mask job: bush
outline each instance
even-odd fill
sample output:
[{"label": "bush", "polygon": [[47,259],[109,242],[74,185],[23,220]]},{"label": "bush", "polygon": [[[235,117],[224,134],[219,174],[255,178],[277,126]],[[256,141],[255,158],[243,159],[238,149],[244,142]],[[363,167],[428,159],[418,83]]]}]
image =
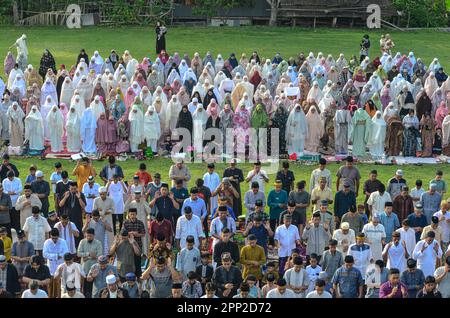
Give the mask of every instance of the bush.
[{"label": "bush", "polygon": [[394,0],[393,2],[398,11],[402,11],[403,13],[400,19],[400,25],[410,27],[443,27],[447,26],[447,22],[448,20],[445,0]]}]

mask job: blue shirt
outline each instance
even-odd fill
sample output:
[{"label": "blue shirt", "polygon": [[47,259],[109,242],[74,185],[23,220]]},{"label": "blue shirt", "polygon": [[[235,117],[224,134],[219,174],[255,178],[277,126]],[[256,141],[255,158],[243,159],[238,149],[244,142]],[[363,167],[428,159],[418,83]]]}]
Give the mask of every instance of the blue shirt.
[{"label": "blue shirt", "polygon": [[116,266],[111,265],[107,264],[105,269],[103,271],[100,267],[98,263],[97,263],[93,265],[92,266],[88,274],[89,276],[95,270],[93,269],[98,269],[98,275],[93,279],[92,294],[93,298],[98,298],[100,290],[106,287],[107,287],[106,280],[106,276],[110,275],[110,271],[112,271],[117,278],[118,274]]},{"label": "blue shirt", "polygon": [[192,200],[192,198],[187,198],[184,202],[182,207],[181,214],[181,215],[185,215],[184,211],[185,207],[189,206],[192,210],[194,215],[198,216],[200,218],[205,217],[207,216],[207,212],[205,202],[202,198],[197,198],[197,200]]},{"label": "blue shirt", "polygon": [[379,219],[380,217],[380,223],[384,226],[385,230],[386,236],[385,242],[387,243],[391,242],[392,238],[392,233],[397,229],[400,227],[398,216],[393,212],[392,211],[389,217],[385,211],[384,211],[380,214]]},{"label": "blue shirt", "polygon": [[356,208],[356,197],[355,192],[351,191],[347,194],[343,191],[338,191],[335,196],[334,207],[334,214],[340,218],[346,213],[349,211],[351,206],[355,206]]},{"label": "blue shirt", "polygon": [[28,175],[26,178],[25,182],[26,184],[30,184],[34,181],[36,180],[36,176],[34,175]]},{"label": "blue shirt", "polygon": [[259,227],[253,226],[250,230],[248,234],[248,235],[252,234],[256,236],[257,240],[257,245],[263,247],[266,254],[267,256],[267,243],[269,235],[267,229],[261,224]]},{"label": "blue shirt", "polygon": [[[428,225],[427,220],[425,215],[421,214],[420,217],[416,216],[416,214],[415,213],[411,213],[407,218],[409,226],[412,228],[417,227],[421,227],[422,229],[426,226]],[[417,232],[415,232],[416,243],[420,241],[421,231]]]},{"label": "blue shirt", "polygon": [[359,270],[353,267],[350,269],[346,269],[344,264],[337,270],[333,276],[332,281],[333,284],[337,284],[340,292],[343,298],[357,298],[359,295],[359,287],[363,285],[363,281],[362,276]]},{"label": "blue shirt", "polygon": [[428,193],[430,192],[426,192],[421,195],[420,202],[422,202],[424,215],[425,215],[427,220],[427,224],[431,224],[431,218],[435,212],[439,211],[440,209],[440,204],[442,200],[442,196],[437,191],[433,194]]},{"label": "blue shirt", "polygon": [[[229,214],[229,215],[232,219],[236,221],[236,217],[231,207],[227,206],[227,210]],[[215,207],[212,212],[211,214],[211,218],[213,218],[216,213],[218,207]]]}]

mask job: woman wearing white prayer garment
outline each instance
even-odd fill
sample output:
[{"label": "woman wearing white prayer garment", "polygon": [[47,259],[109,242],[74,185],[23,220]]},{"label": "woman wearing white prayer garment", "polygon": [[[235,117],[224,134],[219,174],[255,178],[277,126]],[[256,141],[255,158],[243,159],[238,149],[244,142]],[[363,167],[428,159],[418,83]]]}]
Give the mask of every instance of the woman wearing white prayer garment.
[{"label": "woman wearing white prayer garment", "polygon": [[131,87],[134,92],[136,96],[139,96],[141,91],[141,87],[139,85],[137,81],[134,81],[131,86]]},{"label": "woman wearing white prayer garment", "polygon": [[184,59],[182,60],[181,61],[179,67],[178,65],[179,72],[180,82],[184,82],[183,80],[184,76],[187,72],[189,68],[189,67]]},{"label": "woman wearing white prayer garment", "polygon": [[290,113],[286,125],[286,142],[289,156],[295,153],[298,157],[303,155],[305,144],[305,139],[308,138],[308,127],[306,117],[300,105],[297,103]]},{"label": "woman wearing white prayer garment", "polygon": [[60,103],[66,103],[64,104],[69,105],[71,104],[71,100],[73,96],[75,90],[72,81],[69,76],[66,76],[63,83],[61,88]]},{"label": "woman wearing white prayer garment", "polygon": [[193,124],[193,135],[192,137],[193,141],[193,145],[197,153],[202,153],[203,145],[203,134],[205,130],[208,117],[207,113],[206,112],[201,104],[198,104],[197,108],[193,114],[192,116]]},{"label": "woman wearing white prayer garment", "polygon": [[75,107],[72,106],[67,114],[66,121],[66,126],[67,142],[66,147],[68,152],[75,153],[81,151],[81,135],[80,137],[81,122],[80,118]]},{"label": "woman wearing white prayer garment", "polygon": [[177,121],[178,121],[178,116],[182,108],[182,106],[178,99],[176,95],[173,95],[167,106],[167,113],[166,120],[168,121],[166,124],[171,132],[175,130]]},{"label": "woman wearing white prayer garment", "polygon": [[245,92],[243,95],[242,99],[239,101],[239,105],[244,104],[246,109],[250,112],[250,115],[253,109],[253,103],[251,99],[250,99],[248,94]]},{"label": "woman wearing white prayer garment", "polygon": [[152,95],[150,91],[147,86],[144,86],[141,91],[139,95],[140,98],[145,112],[146,110],[147,112],[148,107],[152,105]]},{"label": "woman wearing white prayer garment", "polygon": [[50,112],[53,107],[57,105],[55,100],[53,99],[51,95],[48,95],[45,100],[45,104],[41,104],[40,111],[41,114],[44,121],[44,132],[45,140],[49,140],[50,138],[48,123],[46,120],[47,116]]},{"label": "woman wearing white prayer garment", "polygon": [[383,115],[383,119],[387,122],[389,119],[390,118],[394,116],[398,116],[399,115],[398,111],[395,106],[393,102],[390,102],[384,111]]},{"label": "woman wearing white prayer garment", "polygon": [[128,119],[130,123],[130,127],[129,140],[130,144],[131,152],[138,152],[138,147],[144,140],[144,117],[142,112],[137,105],[133,105],[133,106],[129,114]]},{"label": "woman wearing white prayer garment", "polygon": [[29,150],[36,150],[40,151],[44,149],[44,121],[41,114],[38,109],[37,106],[33,106],[29,114],[25,119],[25,139],[29,141]]},{"label": "woman wearing white prayer garment", "polygon": [[317,81],[314,81],[312,86],[308,93],[307,98],[307,102],[311,104],[314,103],[317,105],[319,104],[323,97],[323,94],[319,87],[319,85]]},{"label": "woman wearing white prayer garment", "polygon": [[26,117],[22,109],[17,102],[13,102],[9,107],[7,111],[6,116],[8,120],[9,136],[9,142],[12,147],[21,147],[23,144],[24,138],[23,140],[24,132],[24,124],[23,119]]},{"label": "woman wearing white prayer garment", "polygon": [[12,86],[17,75],[19,74],[23,76],[24,76],[23,71],[19,68],[14,67],[9,74],[8,80],[7,82],[7,86],[8,90],[11,90]]},{"label": "woman wearing white prayer garment", "polygon": [[385,120],[383,119],[381,111],[377,111],[375,115],[372,119],[372,123],[370,127],[369,139],[368,143],[369,151],[373,159],[381,159],[385,154],[384,149],[386,134],[386,129],[387,129]]},{"label": "woman wearing white prayer garment", "polygon": [[160,120],[158,114],[153,106],[150,106],[145,114],[144,119],[144,138],[146,139],[147,147],[150,147],[155,155],[158,151],[157,143],[161,135]]},{"label": "woman wearing white prayer garment", "polygon": [[127,78],[130,79],[131,79],[135,72],[139,63],[137,60],[133,58],[127,63],[126,70]]},{"label": "woman wearing white prayer garment", "polygon": [[75,91],[70,104],[70,107],[74,107],[77,113],[79,118],[81,118],[84,111],[86,107],[84,101],[77,91],[76,89]]},{"label": "woman wearing white prayer garment", "polygon": [[83,112],[80,122],[80,135],[82,143],[82,148],[83,152],[88,153],[96,153],[97,150],[95,140],[95,136],[97,125],[97,120],[94,112],[91,107],[87,107]]},{"label": "woman wearing white prayer garment", "polygon": [[43,85],[42,86],[41,90],[40,105],[42,105],[45,103],[47,96],[49,96],[50,95],[53,101],[58,101],[56,88],[55,86],[50,79],[46,79]]},{"label": "woman wearing white prayer garment", "polygon": [[438,59],[439,58],[434,58],[432,62],[430,64],[428,70],[431,74],[431,72],[436,73],[439,69],[440,67],[441,69],[441,65]]},{"label": "woman wearing white prayer garment", "polygon": [[20,93],[19,98],[22,99],[26,96],[26,84],[23,75],[19,74],[17,74],[13,83],[12,88],[11,86],[11,91],[18,89]]},{"label": "woman wearing white prayer garment", "polygon": [[434,72],[430,72],[429,76],[427,77],[425,81],[424,88],[429,98],[431,99],[431,98],[436,90],[437,90],[439,86]]},{"label": "woman wearing white prayer garment", "polygon": [[128,79],[126,75],[121,75],[120,79],[118,83],[119,87],[120,88],[122,92],[126,92],[130,84]]},{"label": "woman wearing white prayer garment", "polygon": [[80,81],[77,86],[77,88],[80,94],[80,96],[84,101],[87,106],[91,101],[91,98],[93,90],[93,88],[91,83],[89,83],[87,76],[82,76]]},{"label": "woman wearing white prayer garment", "polygon": [[170,72],[169,76],[167,78],[166,83],[170,85],[172,85],[173,84],[175,80],[177,80],[181,82],[181,78],[179,74],[176,69],[172,69]]},{"label": "woman wearing white prayer garment", "polygon": [[105,113],[105,108],[98,95],[94,97],[94,99],[90,104],[90,108],[91,108],[95,116],[95,119],[98,120],[98,117],[99,119],[101,113]]},{"label": "woman wearing white prayer garment", "polygon": [[215,62],[215,68],[216,72],[219,72],[224,66],[224,62],[223,58],[221,54],[218,54],[217,58]]},{"label": "woman wearing white prayer garment", "polygon": [[46,118],[47,124],[49,131],[49,137],[51,148],[52,153],[58,153],[63,151],[64,149],[62,140],[64,132],[64,119],[62,114],[59,108],[55,105],[53,105],[51,110],[48,114]]}]

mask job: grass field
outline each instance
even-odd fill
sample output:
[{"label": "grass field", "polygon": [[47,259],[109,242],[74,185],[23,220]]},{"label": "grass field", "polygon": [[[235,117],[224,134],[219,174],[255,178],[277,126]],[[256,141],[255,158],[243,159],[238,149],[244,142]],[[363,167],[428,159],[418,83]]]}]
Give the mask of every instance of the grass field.
[{"label": "grass field", "polygon": [[[378,40],[384,31],[369,32],[366,30],[328,29],[272,28],[258,27],[224,28],[170,28],[167,37],[167,47],[170,54],[177,51],[181,54],[187,53],[191,56],[196,50],[203,56],[209,49],[214,56],[220,52],[226,59],[231,52],[238,54],[245,51],[249,56],[253,50],[257,50],[261,57],[273,57],[276,52],[280,52],[284,58],[297,55],[300,51],[317,53],[321,51],[325,54],[332,53],[335,57],[342,52],[348,57],[359,52],[359,43],[363,34],[368,32],[372,40],[371,56],[375,57],[379,52]],[[130,50],[131,54],[140,60],[145,56],[155,59],[154,29],[140,27],[104,28],[93,27],[76,30],[53,27],[38,27],[32,28],[0,26],[0,55],[5,56],[9,46],[23,33],[28,34],[29,62],[37,68],[43,49],[48,48],[54,56],[57,64],[64,64],[68,67],[75,63],[80,48],[85,48],[90,57],[95,49],[105,58],[113,48],[121,53],[126,49]],[[421,56],[428,65],[436,55],[443,66],[450,67],[450,33],[432,31],[404,32],[396,32],[388,31],[392,36],[396,44],[396,50],[407,53],[413,49],[417,58]],[[416,179],[422,179],[426,185],[434,176],[435,169],[443,169],[447,181],[450,170],[447,165],[402,166],[409,184],[413,186]],[[20,178],[24,181],[30,165],[35,163],[48,179],[56,160],[48,160],[13,158],[12,160],[21,172]],[[359,166],[363,180],[367,179],[370,169],[378,169],[380,181],[387,182],[398,167],[366,165]],[[151,173],[160,172],[164,180],[168,180],[168,171],[171,164],[170,160],[158,158],[146,162]],[[291,165],[297,180],[306,180],[309,188],[310,173],[316,167],[296,164]],[[120,163],[127,179],[131,179],[138,166],[139,162],[132,160]],[[206,164],[189,164],[192,175],[191,185],[206,172]],[[64,168],[71,173],[75,163],[68,161],[63,161]],[[332,163],[328,167],[334,176],[340,164]],[[106,162],[94,162],[98,173]],[[243,164],[244,175],[251,169],[251,164]],[[216,170],[221,175],[226,164],[219,164]],[[357,201],[364,201],[361,193]],[[0,65],[0,72],[3,76],[3,65]],[[270,174],[272,184],[275,176]],[[243,185],[243,191],[248,187]]]}]

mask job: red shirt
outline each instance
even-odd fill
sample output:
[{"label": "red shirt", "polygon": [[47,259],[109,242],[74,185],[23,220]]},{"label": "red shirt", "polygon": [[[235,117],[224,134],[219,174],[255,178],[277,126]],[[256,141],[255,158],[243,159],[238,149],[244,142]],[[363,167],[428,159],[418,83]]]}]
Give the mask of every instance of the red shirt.
[{"label": "red shirt", "polygon": [[172,224],[169,220],[165,219],[164,219],[162,223],[160,225],[157,220],[155,220],[151,221],[149,230],[149,234],[151,238],[153,238],[152,244],[157,242],[156,238],[157,238],[158,234],[160,233],[164,235],[166,239],[166,242],[172,244],[173,233]]},{"label": "red shirt", "polygon": [[134,174],[138,176],[139,176],[139,181],[140,183],[144,183],[145,186],[147,186],[149,182],[152,182],[152,178],[150,174],[147,172],[146,171],[142,172],[139,170]]}]

